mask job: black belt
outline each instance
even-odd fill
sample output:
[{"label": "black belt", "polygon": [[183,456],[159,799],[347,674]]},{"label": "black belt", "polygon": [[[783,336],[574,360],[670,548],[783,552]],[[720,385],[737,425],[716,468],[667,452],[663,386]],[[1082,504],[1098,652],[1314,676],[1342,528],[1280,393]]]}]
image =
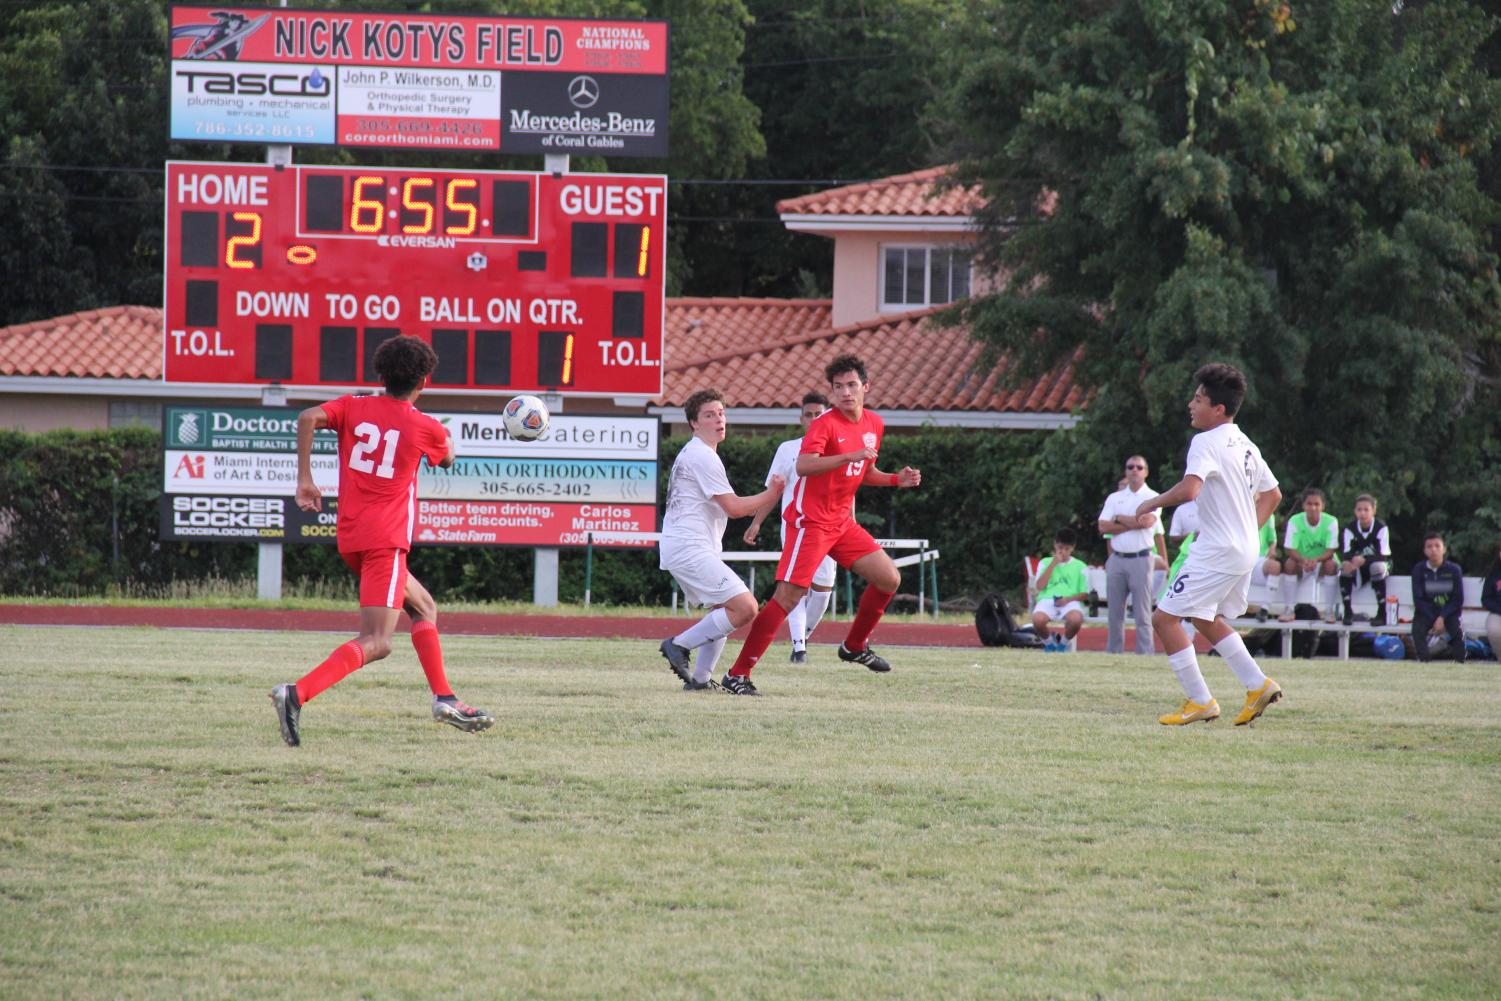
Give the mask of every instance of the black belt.
[{"label": "black belt", "polygon": [[1153,551],[1150,549],[1145,549],[1140,551],[1127,553],[1121,552],[1116,552],[1115,555],[1124,558],[1136,558],[1148,555]]}]

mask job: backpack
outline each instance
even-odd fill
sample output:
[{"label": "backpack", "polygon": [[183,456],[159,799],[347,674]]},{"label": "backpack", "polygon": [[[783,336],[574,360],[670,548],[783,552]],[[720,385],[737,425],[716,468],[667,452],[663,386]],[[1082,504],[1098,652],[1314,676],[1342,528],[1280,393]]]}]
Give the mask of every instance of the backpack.
[{"label": "backpack", "polygon": [[1012,629],[1008,641],[1008,645],[1013,648],[1026,649],[1043,649],[1046,645],[1046,641],[1037,635],[1033,626],[1028,625]]},{"label": "backpack", "polygon": [[[1332,632],[1321,632],[1310,630],[1293,631],[1292,644],[1292,652],[1294,657],[1307,659],[1316,656],[1337,656],[1338,640]],[[1294,606],[1295,619],[1301,621],[1318,621],[1321,617],[1318,607],[1308,603],[1299,603]]]},{"label": "backpack", "polygon": [[1243,641],[1249,653],[1258,659],[1267,658],[1281,658],[1281,630],[1268,628],[1253,630],[1244,636]]},{"label": "backpack", "polygon": [[991,592],[981,598],[976,610],[976,629],[982,644],[988,646],[1003,646],[1025,649],[1041,649],[1046,642],[1036,634],[1031,626],[1015,627],[1010,607],[1003,595]]},{"label": "backpack", "polygon": [[976,609],[975,618],[976,630],[981,643],[987,647],[1006,646],[1015,627],[1005,598],[993,592],[984,595],[980,600]]}]

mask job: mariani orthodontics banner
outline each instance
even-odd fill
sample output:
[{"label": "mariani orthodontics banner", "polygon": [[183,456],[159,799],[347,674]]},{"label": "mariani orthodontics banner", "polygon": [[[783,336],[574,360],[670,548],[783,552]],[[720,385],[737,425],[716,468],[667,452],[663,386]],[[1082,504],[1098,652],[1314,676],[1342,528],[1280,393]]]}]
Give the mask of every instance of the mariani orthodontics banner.
[{"label": "mariani orthodontics banner", "polygon": [[[457,458],[452,470],[420,466],[414,545],[582,546],[588,532],[651,532],[656,531],[659,422],[655,418],[553,417],[547,433],[535,443],[510,440],[498,414],[431,414],[453,433]],[[279,408],[165,407],[164,412],[164,487],[161,534],[163,540],[334,542],[338,485],[337,443],[331,431],[315,435],[312,460],[314,478],[324,496],[322,512],[303,512],[296,506],[296,410]]]},{"label": "mariani orthodontics banner", "polygon": [[668,156],[669,25],[656,21],[391,13],[276,8],[170,5],[170,139],[180,141],[352,146],[526,154],[555,153],[631,157]]}]

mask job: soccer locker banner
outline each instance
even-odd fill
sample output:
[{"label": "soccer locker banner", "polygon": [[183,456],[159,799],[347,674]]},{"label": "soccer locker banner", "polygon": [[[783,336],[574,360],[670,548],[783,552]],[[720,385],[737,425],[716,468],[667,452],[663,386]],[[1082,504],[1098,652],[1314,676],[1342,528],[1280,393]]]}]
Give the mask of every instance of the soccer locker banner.
[{"label": "soccer locker banner", "polygon": [[[652,532],[656,526],[658,421],[651,418],[556,417],[538,441],[526,443],[510,439],[498,414],[433,414],[454,436],[457,459],[451,470],[420,466],[414,543],[584,546],[587,532]],[[164,412],[162,538],[333,542],[338,489],[337,441],[331,431],[315,434],[311,465],[315,482],[324,496],[324,511],[303,513],[296,505],[296,410],[266,408],[165,407]]]},{"label": "soccer locker banner", "polygon": [[243,7],[170,5],[170,135],[171,140],[353,146],[512,153],[575,152],[606,156],[665,157],[668,153],[668,23],[657,21],[421,14]]},{"label": "soccer locker banner", "polygon": [[278,542],[299,541],[288,537],[289,513],[297,508],[292,498],[282,497],[250,497],[219,494],[163,496],[160,539],[180,541],[203,540]]}]

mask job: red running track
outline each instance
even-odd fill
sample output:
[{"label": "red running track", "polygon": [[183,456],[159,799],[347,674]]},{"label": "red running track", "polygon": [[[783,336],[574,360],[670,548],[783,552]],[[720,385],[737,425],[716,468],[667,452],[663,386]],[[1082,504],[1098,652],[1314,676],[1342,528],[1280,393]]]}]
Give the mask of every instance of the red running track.
[{"label": "red running track", "polygon": [[[356,633],[357,613],[297,610],[164,607],[65,606],[0,603],[0,624],[264,630]],[[674,618],[590,616],[532,614],[512,615],[454,612],[439,612],[443,634],[477,636],[526,636],[576,638],[619,638],[658,640],[678,632],[696,620],[692,617]],[[891,621],[880,624],[873,638],[877,645],[962,647],[981,648],[974,627],[965,625]],[[838,644],[848,628],[846,623],[824,621],[813,634],[816,643]],[[1104,651],[1106,637],[1104,629],[1087,628],[1080,633],[1078,648],[1087,651]],[[1127,650],[1133,649],[1133,639],[1128,629]],[[734,634],[743,640],[746,629]],[[404,615],[401,630],[408,628]],[[785,630],[778,641],[785,642]]]}]

